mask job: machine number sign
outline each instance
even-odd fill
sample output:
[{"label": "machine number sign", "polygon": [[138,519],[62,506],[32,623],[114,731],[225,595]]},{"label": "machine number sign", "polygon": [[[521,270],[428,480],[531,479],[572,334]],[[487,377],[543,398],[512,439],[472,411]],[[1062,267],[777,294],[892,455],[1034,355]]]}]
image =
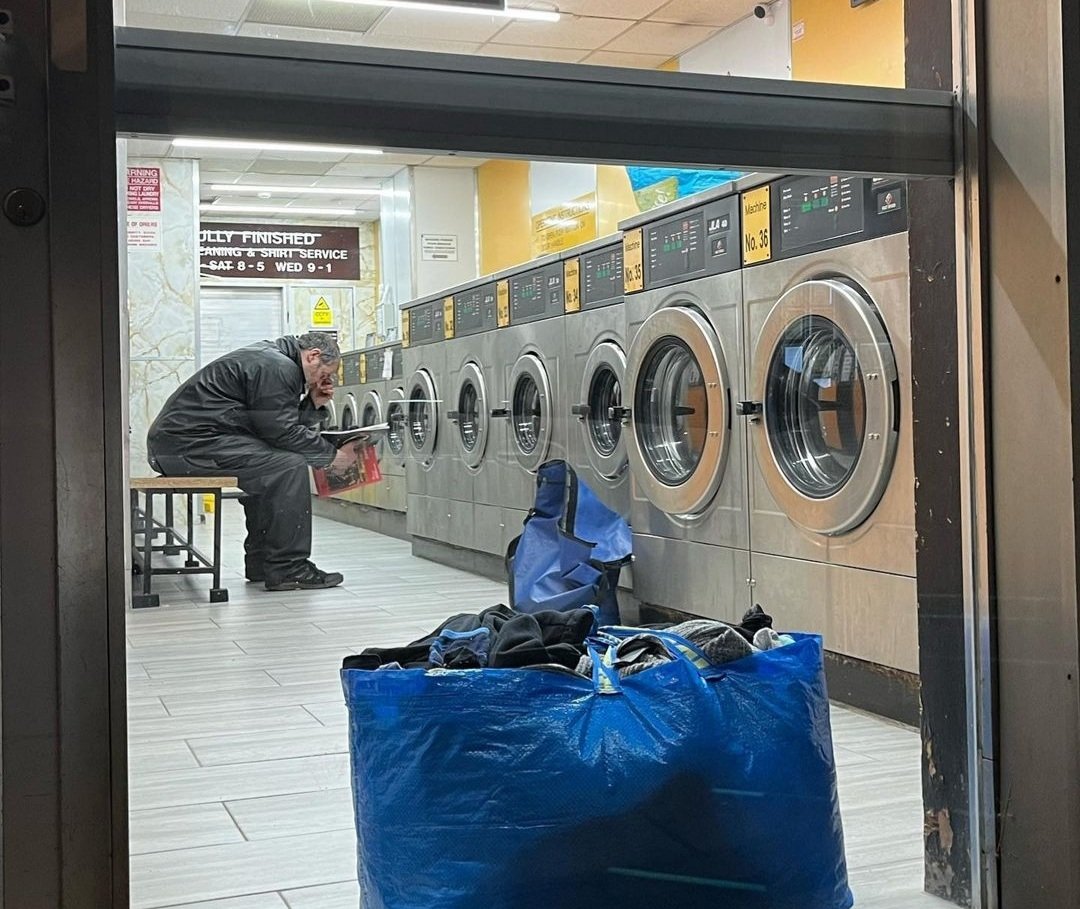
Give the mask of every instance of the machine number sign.
[{"label": "machine number sign", "polygon": [[641,228],[627,232],[624,236],[623,244],[624,250],[624,293],[638,292],[644,289],[643,258],[643,237]]},{"label": "machine number sign", "polygon": [[509,286],[509,280],[498,281],[497,288],[497,325],[499,328],[506,327],[510,323]]},{"label": "machine number sign", "polygon": [[446,340],[452,340],[455,336],[455,308],[453,296],[449,296],[444,299],[443,305],[444,317],[444,336]]},{"label": "machine number sign", "polygon": [[745,193],[741,196],[743,236],[743,264],[748,265],[770,261],[772,257],[770,230],[771,218],[771,205],[770,186],[764,186]]},{"label": "machine number sign", "polygon": [[581,308],[580,273],[580,259],[574,258],[566,261],[564,268],[564,287],[565,291],[564,310],[567,313],[579,312]]},{"label": "machine number sign", "polygon": [[367,359],[366,354],[361,353],[359,359],[359,366],[360,384],[366,384],[367,380]]},{"label": "machine number sign", "polygon": [[409,314],[407,310],[401,310],[401,331],[402,347],[407,349],[410,345],[410,333]]}]

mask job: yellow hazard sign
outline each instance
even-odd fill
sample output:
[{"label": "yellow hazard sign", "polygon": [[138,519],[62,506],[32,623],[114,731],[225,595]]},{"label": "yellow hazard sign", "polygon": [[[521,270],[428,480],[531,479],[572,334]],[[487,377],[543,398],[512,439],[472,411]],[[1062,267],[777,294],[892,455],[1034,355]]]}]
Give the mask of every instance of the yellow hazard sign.
[{"label": "yellow hazard sign", "polygon": [[333,314],[331,306],[325,297],[320,296],[319,300],[313,305],[311,324],[315,327],[331,327],[334,323]]}]

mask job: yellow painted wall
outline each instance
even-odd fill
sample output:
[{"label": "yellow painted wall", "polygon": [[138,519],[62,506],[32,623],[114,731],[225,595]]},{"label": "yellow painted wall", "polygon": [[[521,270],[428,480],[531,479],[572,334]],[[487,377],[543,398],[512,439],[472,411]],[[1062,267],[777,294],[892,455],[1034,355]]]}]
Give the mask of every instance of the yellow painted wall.
[{"label": "yellow painted wall", "polygon": [[488,274],[528,261],[531,256],[531,239],[532,221],[530,201],[529,163],[524,161],[492,160],[477,168],[481,274]]},{"label": "yellow painted wall", "polygon": [[656,68],[661,71],[664,71],[680,72],[680,61],[678,57],[674,57]]},{"label": "yellow painted wall", "polygon": [[876,0],[852,9],[849,0],[791,0],[792,44],[792,76],[793,80],[888,87],[905,87],[905,53],[904,0]]},{"label": "yellow painted wall", "polygon": [[[529,261],[536,251],[538,239],[531,210],[529,162],[494,160],[477,168],[481,274],[488,274]],[[603,165],[597,167],[597,183],[595,227],[590,227],[590,236],[569,235],[565,243],[572,245],[615,233],[619,222],[639,212],[625,167]],[[559,249],[566,248],[566,244],[560,244]]]},{"label": "yellow painted wall", "polygon": [[639,211],[625,167],[602,165],[597,167],[598,236],[603,237],[615,233],[619,222],[639,213]]}]

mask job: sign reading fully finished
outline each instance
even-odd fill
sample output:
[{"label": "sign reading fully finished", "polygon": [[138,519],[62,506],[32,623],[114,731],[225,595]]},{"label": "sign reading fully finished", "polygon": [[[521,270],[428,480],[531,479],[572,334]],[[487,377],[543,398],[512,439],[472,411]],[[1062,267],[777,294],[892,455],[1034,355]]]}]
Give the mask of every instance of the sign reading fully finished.
[{"label": "sign reading fully finished", "polygon": [[242,278],[310,279],[341,281],[358,281],[361,277],[358,230],[354,228],[216,223],[202,223],[200,231],[200,270],[203,277]]}]

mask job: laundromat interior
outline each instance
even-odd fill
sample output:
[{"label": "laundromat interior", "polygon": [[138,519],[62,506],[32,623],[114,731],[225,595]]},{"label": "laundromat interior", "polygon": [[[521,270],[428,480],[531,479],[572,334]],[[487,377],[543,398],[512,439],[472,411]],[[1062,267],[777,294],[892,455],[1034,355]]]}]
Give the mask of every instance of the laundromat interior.
[{"label": "laundromat interior", "polygon": [[[847,883],[858,909],[985,906],[984,771],[980,766],[978,642],[964,619],[966,408],[964,314],[969,284],[963,185],[939,136],[952,130],[958,20],[933,0],[561,0],[515,4],[246,0],[117,0],[117,152],[126,531],[125,627],[130,905],[139,909],[418,909],[409,870],[376,897],[358,866],[357,725],[342,696],[342,660],[424,639],[451,616],[514,602],[507,575],[546,464],[563,461],[603,507],[626,521],[632,549],[611,592],[620,627],[666,629],[698,618],[738,626],[760,606],[779,635],[821,636],[827,701],[811,720],[829,729]],[[331,589],[273,592],[245,577],[245,495],[235,483],[173,485],[150,510],[138,493],[160,479],[148,461],[147,433],[178,387],[219,358],[260,341],[326,332],[342,352],[319,431],[373,427],[379,479],[335,495],[311,482],[312,562],[345,578]],[[568,68],[597,92],[584,110],[568,94],[561,122],[503,120],[469,148],[457,140],[454,112],[430,123],[409,108],[382,114],[377,91],[360,114],[347,108],[350,85],[324,82],[322,102],[291,68],[293,59],[341,66],[361,51],[370,78],[408,52],[396,89],[402,98],[434,70],[554,80]],[[699,161],[691,143],[634,147],[633,117],[669,79],[685,92],[686,108],[670,112],[672,141],[692,133],[696,102],[717,77],[733,77],[743,110],[759,111],[792,86],[812,87],[777,110],[775,129],[733,161]],[[706,879],[659,868],[626,872],[690,905],[769,907],[769,881],[744,881],[729,867]],[[218,96],[256,97],[279,90],[281,129],[272,108],[206,107]],[[146,573],[152,525],[191,526],[191,540],[165,539]],[[875,143],[893,112],[909,119],[907,143]],[[190,546],[220,554],[219,575],[203,574]],[[558,87],[503,98],[529,112]],[[624,118],[608,145],[589,115]],[[814,133],[816,145],[784,150],[783,131]],[[307,136],[286,125],[308,104],[314,125]],[[215,66],[187,77],[186,53]]]}]

